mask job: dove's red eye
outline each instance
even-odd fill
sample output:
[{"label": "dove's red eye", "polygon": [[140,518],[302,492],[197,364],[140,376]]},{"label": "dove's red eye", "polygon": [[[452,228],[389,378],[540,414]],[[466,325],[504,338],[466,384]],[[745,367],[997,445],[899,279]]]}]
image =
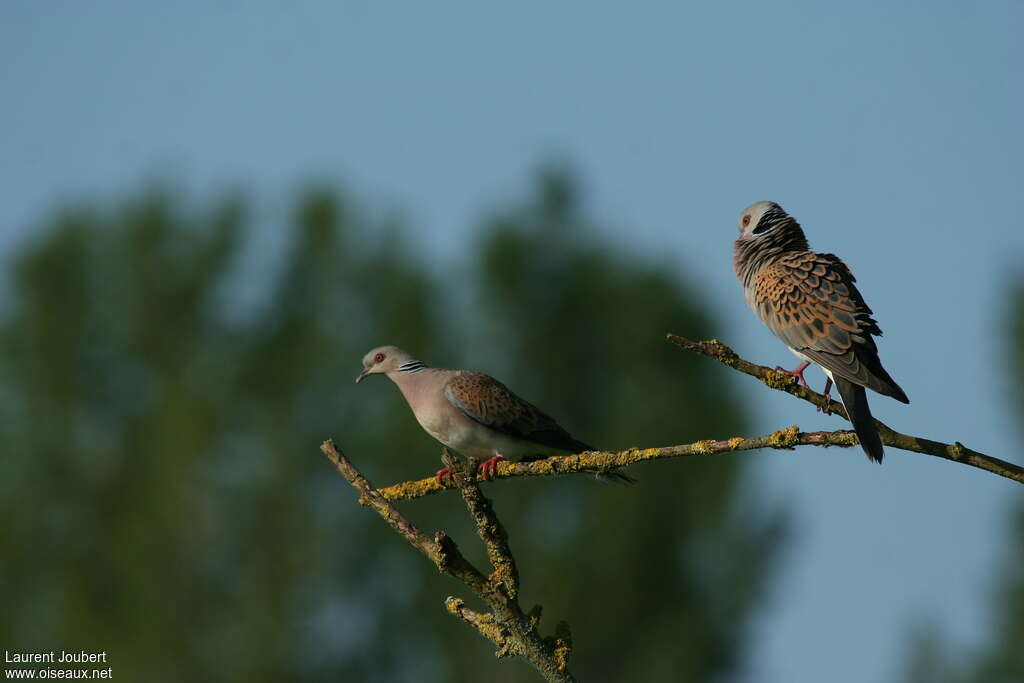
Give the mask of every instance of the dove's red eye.
[{"label": "dove's red eye", "polygon": [[378,363],[382,362],[385,358],[385,354],[381,353],[377,353],[374,358],[374,363]]},{"label": "dove's red eye", "polygon": [[749,225],[751,218],[749,215],[745,215],[742,219],[742,225],[745,227]]}]

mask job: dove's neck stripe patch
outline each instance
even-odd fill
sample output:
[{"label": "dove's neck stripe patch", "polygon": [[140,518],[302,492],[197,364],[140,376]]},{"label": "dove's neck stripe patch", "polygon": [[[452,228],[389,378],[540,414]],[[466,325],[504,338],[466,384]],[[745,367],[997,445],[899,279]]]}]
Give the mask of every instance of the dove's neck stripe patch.
[{"label": "dove's neck stripe patch", "polygon": [[410,360],[404,362],[397,367],[398,371],[405,373],[417,373],[429,367],[421,361],[417,360]]},{"label": "dove's neck stripe patch", "polygon": [[795,220],[784,211],[781,207],[774,206],[763,214],[759,222],[752,232],[755,234],[760,234],[775,227],[782,226],[788,222],[799,227]]},{"label": "dove's neck stripe patch", "polygon": [[766,212],[762,217],[757,227],[758,229],[763,230],[783,222],[788,216],[785,212],[778,208],[773,208]]}]

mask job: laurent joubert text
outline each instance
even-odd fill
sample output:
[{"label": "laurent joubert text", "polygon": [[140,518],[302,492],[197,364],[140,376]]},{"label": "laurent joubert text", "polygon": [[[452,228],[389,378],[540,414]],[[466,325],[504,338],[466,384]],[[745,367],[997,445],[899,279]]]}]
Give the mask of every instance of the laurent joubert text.
[{"label": "laurent joubert text", "polygon": [[105,651],[101,652],[73,651],[75,652],[63,651],[57,653],[53,651],[45,652],[12,652],[5,649],[5,663],[66,663],[70,664],[95,663],[107,663],[107,655]]},{"label": "laurent joubert text", "polygon": [[[81,666],[107,663],[106,651],[92,652],[83,650],[75,651],[45,651],[33,652],[4,650],[5,669],[3,673],[3,679],[113,679],[112,666],[100,669]],[[13,664],[28,665],[36,665],[43,664],[56,665],[61,668],[9,668]]]}]

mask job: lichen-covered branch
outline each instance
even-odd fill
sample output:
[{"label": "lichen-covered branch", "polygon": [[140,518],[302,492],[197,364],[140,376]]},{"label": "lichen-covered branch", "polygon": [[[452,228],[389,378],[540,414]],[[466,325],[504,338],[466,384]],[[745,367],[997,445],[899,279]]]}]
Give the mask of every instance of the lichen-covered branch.
[{"label": "lichen-covered branch", "polygon": [[484,496],[472,475],[472,469],[468,472],[464,469],[464,465],[455,460],[445,447],[442,457],[442,461],[452,474],[456,485],[458,486],[474,521],[478,534],[485,547],[488,558],[494,570],[491,579],[505,590],[511,599],[518,598],[519,577],[513,556],[509,547],[507,533],[494,511],[490,500]]},{"label": "lichen-covered branch", "polygon": [[[649,448],[634,448],[622,451],[590,451],[579,454],[552,457],[528,462],[499,462],[494,480],[525,476],[546,476],[581,473],[593,476],[594,471],[626,466],[641,462],[689,456],[702,456],[767,448],[788,449],[802,445],[849,447],[858,444],[853,431],[843,430],[828,432],[803,432],[795,425],[764,435],[750,438],[736,437],[724,440],[705,440],[683,445]],[[437,493],[455,487],[453,483],[440,484],[433,478],[399,483],[379,490],[380,495],[389,500],[409,500]]]},{"label": "lichen-covered branch", "polygon": [[495,655],[499,658],[522,654],[514,641],[510,636],[509,630],[500,624],[491,613],[483,613],[475,611],[465,606],[465,602],[460,598],[449,596],[445,602],[446,609],[453,615],[473,626],[480,634],[492,642],[497,648]]},{"label": "lichen-covered branch", "polygon": [[[486,531],[479,531],[482,539],[486,535],[496,546],[488,549],[488,555],[505,553],[514,579],[509,578],[507,565],[504,574],[497,570],[487,578],[461,554],[453,540],[441,531],[431,539],[403,516],[355,467],[336,447],[331,439],[321,444],[321,450],[359,494],[359,502],[372,508],[398,533],[436,565],[439,571],[446,573],[461,581],[482,599],[492,613],[484,614],[469,610],[459,598],[448,598],[446,605],[448,611],[469,623],[498,647],[497,656],[523,655],[550,683],[573,683],[575,679],[568,669],[567,658],[571,643],[565,622],[557,624],[555,635],[545,638],[539,634],[539,609],[535,609],[528,615],[523,612],[514,595],[518,588],[518,577],[507,543],[507,537],[490,504],[471,480],[460,473],[456,475],[465,486],[476,490],[476,498],[471,491],[466,503],[473,513],[489,525]],[[509,591],[509,583],[516,587]]]},{"label": "lichen-covered branch", "polygon": [[[823,447],[832,446],[849,447],[858,443],[852,431],[845,430],[810,432],[802,432],[795,426],[753,438],[735,437],[724,440],[706,440],[688,444],[655,448],[634,448],[622,451],[596,451],[564,456],[556,456],[528,462],[500,462],[494,479],[528,476],[548,476],[591,472],[630,465],[638,462],[668,458],[726,453],[766,448],[785,449],[806,445]],[[668,340],[680,347],[717,360],[729,367],[761,380],[767,386],[790,394],[848,419],[842,404],[799,384],[791,377],[766,366],[758,365],[742,359],[729,347],[717,340],[695,342],[669,333]],[[876,420],[882,442],[890,447],[937,457],[978,468],[1020,483],[1024,483],[1024,468],[1014,464],[971,449],[958,442],[950,444],[900,433]],[[411,500],[457,487],[451,480],[442,485],[433,477],[399,483],[380,489],[379,493],[388,500]]]},{"label": "lichen-covered branch", "polygon": [[695,342],[673,334],[666,334],[668,341],[684,349],[715,359],[729,367],[756,378],[771,388],[780,390],[807,401],[819,408],[831,410],[848,420],[842,403],[834,400],[830,401],[821,394],[801,385],[791,376],[784,374],[766,366],[757,365],[741,358],[730,348],[718,340],[714,340]]},{"label": "lichen-covered branch", "polygon": [[[673,334],[668,334],[666,339],[682,348],[715,359],[729,367],[756,378],[771,388],[780,390],[807,401],[820,408],[826,408],[848,420],[845,410],[840,402],[828,400],[821,394],[802,386],[791,377],[766,366],[757,365],[741,358],[730,348],[718,340],[696,342]],[[899,433],[876,419],[876,423],[883,444],[900,449],[934,456],[975,467],[1024,484],[1024,468],[1009,462],[987,455],[966,447],[959,442],[949,444]]]},{"label": "lichen-covered branch", "polygon": [[[449,612],[469,624],[497,647],[496,657],[525,656],[548,681],[575,681],[566,664],[572,645],[567,623],[559,622],[554,636],[543,638],[539,632],[540,607],[525,615],[518,603],[519,576],[504,527],[477,484],[473,468],[467,469],[444,449],[443,462],[454,475],[443,484],[433,477],[400,483],[379,490],[374,489],[329,439],[320,448],[359,494],[359,502],[374,509],[389,525],[444,572],[463,582],[487,604],[491,612],[479,612],[469,609],[461,598],[449,597],[445,604]],[[618,452],[594,451],[523,462],[499,462],[494,479],[528,476],[544,476],[605,471],[645,461],[677,457],[709,455],[768,448],[787,449],[805,445],[849,447],[858,444],[855,434],[848,430],[801,432],[796,425],[754,438],[737,437],[656,448],[633,448]],[[494,571],[486,577],[463,557],[453,541],[442,531],[429,538],[396,510],[390,501],[414,499],[458,487],[472,516]],[[668,340],[682,348],[704,355],[762,381],[767,386],[790,394],[848,419],[843,405],[799,384],[790,376],[745,360],[718,340],[695,342],[669,333]],[[876,420],[882,442],[890,447],[935,456],[978,468],[1024,484],[1024,468],[967,448],[959,442],[949,444],[903,434]]]},{"label": "lichen-covered branch", "polygon": [[359,502],[371,507],[398,533],[436,565],[440,571],[447,573],[460,580],[478,593],[488,589],[486,577],[462,556],[454,542],[443,532],[437,532],[433,538],[427,536],[408,520],[377,490],[368,481],[342,453],[337,449],[332,440],[327,440],[321,446],[321,450],[335,466],[343,476],[360,494]]}]

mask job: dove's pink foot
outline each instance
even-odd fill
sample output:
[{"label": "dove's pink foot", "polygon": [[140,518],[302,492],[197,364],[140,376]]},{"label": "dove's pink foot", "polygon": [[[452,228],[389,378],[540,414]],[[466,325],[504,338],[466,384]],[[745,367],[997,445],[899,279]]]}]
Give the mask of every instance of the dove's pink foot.
[{"label": "dove's pink foot", "polygon": [[817,410],[827,415],[831,415],[833,410],[829,407],[829,403],[832,399],[830,392],[833,383],[831,379],[829,378],[826,383],[825,387],[822,394],[826,400],[826,404],[824,408],[819,407]]},{"label": "dove's pink foot", "polygon": [[787,370],[781,366],[777,365],[774,369],[781,373],[797,378],[801,386],[808,387],[808,383],[804,377],[804,372],[809,365],[809,361],[805,361],[793,370]]},{"label": "dove's pink foot", "polygon": [[481,475],[485,480],[489,480],[495,476],[497,472],[497,464],[505,459],[502,455],[498,454],[480,464],[479,469]]},{"label": "dove's pink foot", "polygon": [[443,468],[436,471],[435,477],[439,485],[444,486],[446,479],[451,479],[452,475],[451,471],[447,468]]}]

